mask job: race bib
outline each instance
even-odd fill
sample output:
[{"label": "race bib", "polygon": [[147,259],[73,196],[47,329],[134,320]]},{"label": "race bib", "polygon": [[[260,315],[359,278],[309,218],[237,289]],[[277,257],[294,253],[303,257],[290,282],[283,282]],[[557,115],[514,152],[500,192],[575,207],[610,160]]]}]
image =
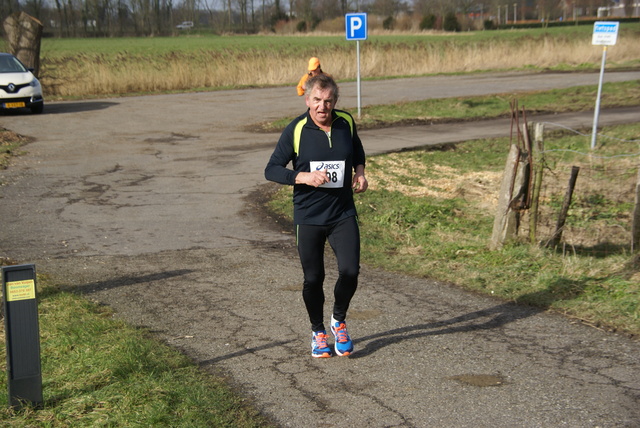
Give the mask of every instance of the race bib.
[{"label": "race bib", "polygon": [[310,171],[320,171],[325,170],[329,180],[328,182],[323,184],[318,187],[335,188],[339,188],[343,187],[344,182],[345,166],[345,161],[310,161]]}]

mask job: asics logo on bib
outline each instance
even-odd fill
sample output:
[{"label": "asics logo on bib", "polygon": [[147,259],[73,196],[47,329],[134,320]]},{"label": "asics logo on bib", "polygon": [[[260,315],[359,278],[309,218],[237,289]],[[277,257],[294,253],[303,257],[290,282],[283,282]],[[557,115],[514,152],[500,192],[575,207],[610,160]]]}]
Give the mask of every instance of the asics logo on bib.
[{"label": "asics logo on bib", "polygon": [[341,169],[341,164],[339,163],[327,163],[321,162],[316,168],[316,170],[337,170]]}]

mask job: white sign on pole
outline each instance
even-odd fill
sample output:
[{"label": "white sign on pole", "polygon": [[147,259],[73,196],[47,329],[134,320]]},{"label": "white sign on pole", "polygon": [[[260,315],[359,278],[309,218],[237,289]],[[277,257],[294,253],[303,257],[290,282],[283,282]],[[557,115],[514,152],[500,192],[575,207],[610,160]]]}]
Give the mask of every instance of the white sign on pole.
[{"label": "white sign on pole", "polygon": [[619,22],[599,21],[594,23],[594,27],[592,39],[592,45],[599,45],[612,46],[616,44],[619,27]]},{"label": "white sign on pole", "polygon": [[607,47],[612,46],[616,44],[619,26],[619,22],[613,21],[598,21],[594,23],[594,29],[592,41],[592,45],[603,45],[603,51],[599,81],[594,116],[591,140],[591,149],[595,149],[597,138],[597,131],[600,109],[600,102],[602,90],[604,75],[606,60]]}]

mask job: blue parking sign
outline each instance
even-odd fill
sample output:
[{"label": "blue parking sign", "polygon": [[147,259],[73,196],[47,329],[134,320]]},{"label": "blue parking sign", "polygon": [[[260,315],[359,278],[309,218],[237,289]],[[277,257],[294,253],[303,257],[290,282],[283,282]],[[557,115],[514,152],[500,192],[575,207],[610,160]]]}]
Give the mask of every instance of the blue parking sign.
[{"label": "blue parking sign", "polygon": [[367,40],[367,13],[350,13],[345,15],[346,36],[346,40]]}]

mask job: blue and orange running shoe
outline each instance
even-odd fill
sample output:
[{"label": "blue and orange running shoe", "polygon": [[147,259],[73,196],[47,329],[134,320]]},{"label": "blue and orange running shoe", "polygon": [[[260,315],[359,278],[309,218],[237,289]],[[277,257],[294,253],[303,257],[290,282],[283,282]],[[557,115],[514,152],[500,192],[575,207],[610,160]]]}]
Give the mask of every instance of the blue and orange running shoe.
[{"label": "blue and orange running shoe", "polygon": [[342,356],[346,356],[350,355],[353,351],[353,344],[347,331],[346,325],[344,321],[336,321],[332,315],[331,322],[331,330],[335,338],[335,351],[337,355]]},{"label": "blue and orange running shoe", "polygon": [[312,357],[317,358],[326,358],[331,357],[331,350],[327,344],[327,337],[326,331],[316,331],[318,332],[313,332],[311,345],[312,349]]}]

